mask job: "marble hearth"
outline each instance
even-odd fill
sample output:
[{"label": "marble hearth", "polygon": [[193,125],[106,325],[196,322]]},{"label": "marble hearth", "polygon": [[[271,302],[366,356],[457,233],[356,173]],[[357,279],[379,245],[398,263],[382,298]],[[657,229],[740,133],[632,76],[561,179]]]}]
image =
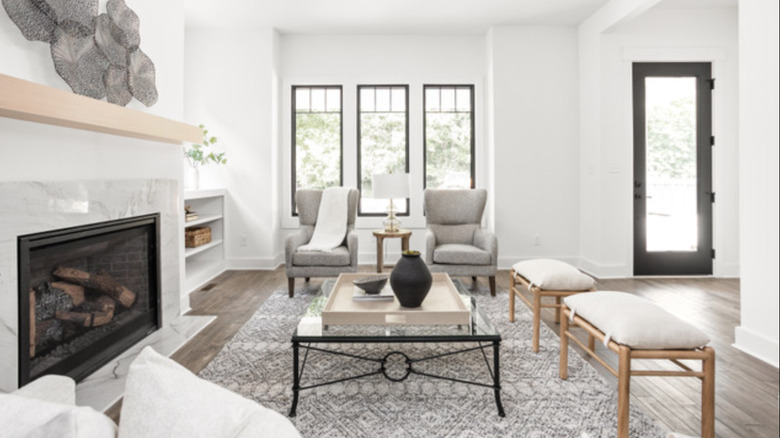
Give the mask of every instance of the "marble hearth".
[{"label": "marble hearth", "polygon": [[77,387],[77,403],[103,410],[111,406],[121,395],[128,365],[143,346],[152,345],[160,354],[170,355],[211,321],[214,317],[192,317],[180,315],[180,252],[182,235],[179,223],[180,198],[177,180],[156,179],[152,180],[107,180],[52,182],[14,182],[0,183],[0,371],[0,391],[10,391],[16,389],[18,382],[18,332],[17,237],[21,235],[160,212],[160,268],[162,317],[161,328],[85,379]]}]

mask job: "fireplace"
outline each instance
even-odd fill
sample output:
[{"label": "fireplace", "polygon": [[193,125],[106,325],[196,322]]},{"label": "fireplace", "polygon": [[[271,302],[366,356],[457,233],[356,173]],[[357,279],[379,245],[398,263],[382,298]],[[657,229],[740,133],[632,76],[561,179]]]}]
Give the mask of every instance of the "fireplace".
[{"label": "fireplace", "polygon": [[160,327],[161,318],[160,255],[159,237],[160,217],[159,213],[25,235],[18,237],[18,324],[19,386],[46,374],[67,374],[79,381]]}]

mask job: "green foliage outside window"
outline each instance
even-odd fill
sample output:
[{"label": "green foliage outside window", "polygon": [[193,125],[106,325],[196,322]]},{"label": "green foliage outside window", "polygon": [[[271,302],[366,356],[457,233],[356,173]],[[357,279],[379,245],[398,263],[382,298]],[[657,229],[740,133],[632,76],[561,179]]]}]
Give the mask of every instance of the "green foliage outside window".
[{"label": "green foliage outside window", "polygon": [[297,113],[295,123],[295,132],[296,184],[297,188],[318,189],[340,185],[341,157],[341,132],[340,113]]},{"label": "green foliage outside window", "polygon": [[690,97],[672,101],[665,105],[659,105],[648,109],[646,124],[646,165],[648,176],[652,179],[691,179],[696,177],[696,110],[694,97]]},{"label": "green foliage outside window", "polygon": [[361,115],[361,137],[360,141],[361,151],[361,186],[364,197],[371,198],[373,194],[372,182],[373,174],[406,173],[406,138],[405,113],[367,113]]},{"label": "green foliage outside window", "polygon": [[426,113],[426,188],[471,188],[471,113]]}]

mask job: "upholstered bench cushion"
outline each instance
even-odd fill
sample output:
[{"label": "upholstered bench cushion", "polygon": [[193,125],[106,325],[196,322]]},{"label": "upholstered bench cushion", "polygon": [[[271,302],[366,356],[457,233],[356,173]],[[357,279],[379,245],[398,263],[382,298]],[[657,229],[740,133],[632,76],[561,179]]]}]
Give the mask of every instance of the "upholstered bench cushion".
[{"label": "upholstered bench cushion", "polygon": [[443,264],[476,265],[487,265],[491,263],[491,254],[474,246],[461,244],[445,244],[436,246],[433,256],[434,263]]},{"label": "upholstered bench cushion", "polygon": [[543,290],[568,291],[582,291],[591,289],[595,284],[595,280],[588,275],[584,274],[574,267],[564,262],[551,259],[532,259],[514,264],[513,269],[533,285]]},{"label": "upholstered bench cushion", "polygon": [[578,316],[586,320],[617,343],[629,346],[633,349],[650,349],[654,350],[671,349],[692,349],[709,344],[710,338],[699,329],[683,321],[650,301],[624,292],[606,291],[599,291],[590,293],[573,295],[565,298],[564,303]]},{"label": "upholstered bench cushion", "polygon": [[312,251],[305,251],[299,250],[294,253],[292,258],[294,266],[350,266],[350,257],[349,250],[344,245],[331,250],[330,252]]}]

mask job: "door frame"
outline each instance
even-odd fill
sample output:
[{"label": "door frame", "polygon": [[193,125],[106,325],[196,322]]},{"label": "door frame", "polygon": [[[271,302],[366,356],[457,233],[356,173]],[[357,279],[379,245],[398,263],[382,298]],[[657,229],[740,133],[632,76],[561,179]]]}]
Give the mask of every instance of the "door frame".
[{"label": "door frame", "polygon": [[[713,118],[712,101],[712,62],[632,62],[631,69],[633,140],[633,192],[634,196],[633,209],[633,266],[634,275],[711,275],[713,271],[713,209],[714,195],[712,191],[712,147],[711,143]],[[695,76],[697,80],[697,186],[698,248],[696,252],[680,251],[646,252],[646,191],[644,178],[645,166],[645,105],[644,80],[646,76],[669,77]]]}]

